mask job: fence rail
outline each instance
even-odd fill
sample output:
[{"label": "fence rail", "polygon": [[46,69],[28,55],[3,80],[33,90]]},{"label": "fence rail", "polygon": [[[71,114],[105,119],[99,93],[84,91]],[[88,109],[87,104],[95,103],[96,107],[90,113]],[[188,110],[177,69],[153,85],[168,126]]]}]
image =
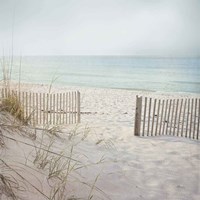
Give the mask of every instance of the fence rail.
[{"label": "fence rail", "polygon": [[8,95],[14,95],[20,102],[23,108],[24,116],[24,117],[29,119],[30,124],[36,125],[47,124],[57,125],[66,124],[72,124],[79,123],[80,121],[80,93],[79,91],[75,91],[62,93],[39,93],[19,91],[13,90],[9,90],[5,88],[1,88],[1,94],[2,100],[10,96]]},{"label": "fence rail", "polygon": [[140,97],[136,96],[136,104],[135,123],[134,134],[137,136],[149,136],[170,135],[175,136],[186,137],[194,139],[200,139],[200,99],[196,98],[188,99],[189,98],[181,99],[155,99],[147,97]]}]

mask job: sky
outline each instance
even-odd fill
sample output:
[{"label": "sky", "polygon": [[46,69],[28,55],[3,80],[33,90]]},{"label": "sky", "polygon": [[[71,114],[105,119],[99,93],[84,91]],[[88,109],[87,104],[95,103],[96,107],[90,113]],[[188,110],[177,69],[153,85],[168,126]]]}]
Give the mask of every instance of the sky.
[{"label": "sky", "polygon": [[129,55],[138,56],[191,57],[200,57],[200,0],[0,0],[0,52],[9,53],[13,51],[13,55]]}]

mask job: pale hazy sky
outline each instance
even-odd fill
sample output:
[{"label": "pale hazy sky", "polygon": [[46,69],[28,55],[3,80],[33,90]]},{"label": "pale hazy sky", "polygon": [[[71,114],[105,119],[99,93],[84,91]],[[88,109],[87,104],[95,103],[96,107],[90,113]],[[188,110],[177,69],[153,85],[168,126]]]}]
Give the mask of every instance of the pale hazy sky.
[{"label": "pale hazy sky", "polygon": [[200,0],[0,0],[0,50],[4,49],[5,52],[11,49],[12,33],[13,28],[13,44],[15,54],[30,55],[72,55],[76,54],[81,55],[134,55],[167,56],[200,56]]}]

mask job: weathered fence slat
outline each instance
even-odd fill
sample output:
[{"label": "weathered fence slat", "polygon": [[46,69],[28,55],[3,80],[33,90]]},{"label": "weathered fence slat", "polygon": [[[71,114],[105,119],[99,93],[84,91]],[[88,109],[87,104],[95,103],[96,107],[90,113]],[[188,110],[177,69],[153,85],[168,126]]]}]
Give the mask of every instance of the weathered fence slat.
[{"label": "weathered fence slat", "polygon": [[40,94],[36,93],[36,125],[39,124],[39,95]]},{"label": "weathered fence slat", "polygon": [[58,104],[59,100],[59,94],[57,92],[56,97],[56,106],[55,113],[56,111],[55,119],[55,123],[57,126],[58,122],[58,114],[57,116],[58,112],[58,108],[59,104],[58,106],[59,102]]},{"label": "weathered fence slat", "polygon": [[78,120],[77,120],[79,124],[80,122],[80,118],[81,114],[80,109],[81,105],[80,92],[78,90]]},{"label": "weathered fence slat", "polygon": [[74,121],[74,92],[71,92],[71,123],[75,122]]},{"label": "weathered fence slat", "polygon": [[197,131],[197,139],[198,141],[199,137],[200,132],[199,134],[199,128],[200,124],[199,126],[200,122],[200,98],[199,100],[199,107],[198,105],[199,109],[198,118]]},{"label": "weathered fence slat", "polygon": [[24,117],[26,117],[25,114],[25,94],[26,93],[22,92],[22,100],[23,110],[24,114],[23,112]]},{"label": "weathered fence slat", "polygon": [[28,92],[25,92],[25,107],[26,119],[28,119],[29,118],[28,113]]},{"label": "weathered fence slat", "polygon": [[30,123],[33,124],[33,118],[32,105],[32,94],[33,93],[29,92],[29,111]]},{"label": "weathered fence slat", "polygon": [[73,95],[73,105],[72,103],[73,107],[73,122],[77,121],[76,120],[76,93],[74,90]]},{"label": "weathered fence slat", "polygon": [[159,119],[160,105],[160,99],[158,102],[158,107],[157,114],[156,127],[155,134],[157,137],[157,132]]},{"label": "weathered fence slat", "polygon": [[52,97],[53,99],[52,98],[53,103],[52,107],[53,111],[52,115],[53,121],[52,119],[52,124],[55,125],[56,109],[55,110],[56,106],[55,108],[56,101],[55,100],[55,95],[54,93]]},{"label": "weathered fence slat", "polygon": [[195,135],[196,128],[196,116],[197,112],[196,114],[197,110],[197,99],[195,99],[194,113],[194,117],[193,130],[193,139],[195,139],[195,138],[196,133]]},{"label": "weathered fence slat", "polygon": [[62,112],[62,93],[60,93],[59,98],[59,106],[60,104],[59,109],[59,116],[58,114],[59,118],[59,124],[63,123],[62,122],[61,116]]},{"label": "weathered fence slat", "polygon": [[174,122],[173,135],[175,136],[176,125],[177,121],[177,116],[179,104],[179,99],[177,99],[176,107],[175,116]]},{"label": "weathered fence slat", "polygon": [[72,119],[71,114],[71,93],[69,93],[69,106],[68,104],[69,108],[69,125],[71,122],[71,117]]},{"label": "weathered fence slat", "polygon": [[145,132],[145,128],[146,114],[147,101],[147,97],[145,97],[145,101],[144,110],[143,123],[143,129],[142,134],[144,137]]},{"label": "weathered fence slat", "polygon": [[169,134],[168,133],[168,128],[170,116],[171,106],[172,100],[170,100],[168,112],[167,122],[166,127],[166,134],[165,135]]},{"label": "weathered fence slat", "polygon": [[39,114],[40,118],[39,116],[40,120],[39,118],[39,123],[42,124],[42,95],[43,94],[39,93]]},{"label": "weathered fence slat", "polygon": [[164,109],[164,102],[165,102],[163,99],[161,105],[162,105],[161,112],[160,126],[159,129],[159,135],[161,135],[161,131],[163,123],[163,119],[164,111],[163,113]]},{"label": "weathered fence slat", "polygon": [[65,103],[65,96],[64,95],[66,94],[62,93],[62,112],[63,110],[62,115],[62,124],[64,124],[65,110],[64,101]]},{"label": "weathered fence slat", "polygon": [[149,101],[149,106],[148,119],[148,125],[147,136],[149,136],[150,126],[151,110],[151,104],[152,98],[150,98]]},{"label": "weathered fence slat", "polygon": [[172,107],[171,120],[170,126],[169,135],[173,135],[170,133],[172,133],[173,121],[174,112],[175,108],[175,99],[173,99]]},{"label": "weathered fence slat", "polygon": [[193,109],[194,99],[192,99],[191,104],[191,109],[190,122],[189,136],[191,138],[192,131],[193,117]]},{"label": "weathered fence slat", "polygon": [[185,119],[186,109],[187,103],[187,99],[185,99],[184,108],[183,115],[182,124],[181,135],[183,138],[184,129]]},{"label": "weathered fence slat", "polygon": [[52,94],[50,94],[49,97],[49,121],[52,122]]},{"label": "weathered fence slat", "polygon": [[199,135],[200,133],[199,133],[200,119],[200,100],[199,98],[198,109],[198,118],[197,131],[197,137],[195,138],[199,139]]},{"label": "weathered fence slat", "polygon": [[36,112],[35,107],[35,93],[33,93],[32,98],[33,103],[32,101],[33,116],[33,124],[35,127],[35,120],[36,122],[35,116]]},{"label": "weathered fence slat", "polygon": [[165,110],[164,121],[163,125],[162,134],[163,136],[165,133],[165,128],[167,117],[168,104],[168,100],[166,100]]},{"label": "weathered fence slat", "polygon": [[72,107],[72,124],[74,120],[74,92],[70,93],[73,95],[71,95],[72,99],[72,105],[71,103]]},{"label": "weathered fence slat", "polygon": [[188,135],[188,126],[189,122],[190,110],[190,99],[188,99],[188,103],[187,116],[186,129],[186,133],[185,137],[189,136]]},{"label": "weathered fence slat", "polygon": [[69,110],[68,103],[69,103],[68,100],[68,94],[67,92],[65,96],[66,102],[65,100],[66,104],[65,106],[66,108],[66,123],[68,123],[69,119],[68,112],[69,114]]},{"label": "weathered fence slat", "polygon": [[136,96],[136,104],[135,119],[135,128],[134,133],[136,136],[140,136],[141,119],[142,105],[142,97],[140,97]]},{"label": "weathered fence slat", "polygon": [[75,109],[74,108],[75,118],[75,122],[77,119],[77,92],[74,92],[75,97],[74,101],[74,105]]},{"label": "weathered fence slat", "polygon": [[183,103],[183,99],[181,99],[181,102],[179,110],[178,124],[177,129],[177,136],[179,136],[179,131],[180,125],[181,121],[180,123],[181,118],[182,108]]},{"label": "weathered fence slat", "polygon": [[154,101],[153,112],[152,121],[151,132],[151,136],[153,136],[154,122],[155,116],[156,104],[157,100],[155,98]]},{"label": "weathered fence slat", "polygon": [[41,94],[43,95],[43,107],[42,112],[43,110],[42,114],[43,112],[43,118],[41,119],[43,119],[42,123],[45,124],[45,108],[46,110],[45,105],[45,93]]}]

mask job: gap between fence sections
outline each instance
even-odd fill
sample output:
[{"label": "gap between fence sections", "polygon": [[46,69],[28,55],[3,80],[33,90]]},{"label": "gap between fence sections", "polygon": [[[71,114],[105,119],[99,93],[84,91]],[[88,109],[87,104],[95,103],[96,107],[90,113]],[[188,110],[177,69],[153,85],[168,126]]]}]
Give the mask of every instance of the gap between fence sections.
[{"label": "gap between fence sections", "polygon": [[13,90],[9,90],[5,88],[1,88],[1,98],[3,99],[9,97],[9,95],[14,95],[20,102],[23,108],[24,116],[24,117],[29,119],[29,123],[33,125],[40,125],[45,124],[56,125],[73,124],[80,123],[80,92],[78,91],[67,92],[61,93],[39,93],[19,91]]},{"label": "gap between fence sections", "polygon": [[140,97],[136,96],[136,104],[135,121],[134,134],[137,136],[151,136],[168,135],[181,137],[185,137],[198,140],[200,136],[200,99],[196,98],[174,99],[155,99],[147,97]]}]

